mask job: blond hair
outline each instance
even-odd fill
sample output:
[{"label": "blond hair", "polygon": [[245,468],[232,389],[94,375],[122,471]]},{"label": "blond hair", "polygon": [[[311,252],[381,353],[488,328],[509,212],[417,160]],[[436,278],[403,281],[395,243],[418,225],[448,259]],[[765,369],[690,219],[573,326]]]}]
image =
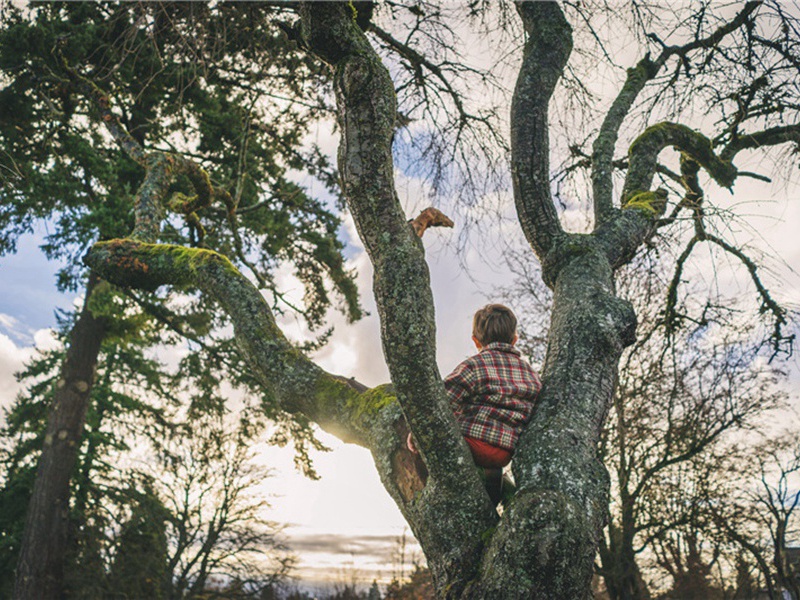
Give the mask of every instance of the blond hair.
[{"label": "blond hair", "polygon": [[499,304],[489,304],[478,310],[473,317],[473,335],[483,347],[494,342],[513,343],[516,334],[517,320],[513,312],[506,306]]}]

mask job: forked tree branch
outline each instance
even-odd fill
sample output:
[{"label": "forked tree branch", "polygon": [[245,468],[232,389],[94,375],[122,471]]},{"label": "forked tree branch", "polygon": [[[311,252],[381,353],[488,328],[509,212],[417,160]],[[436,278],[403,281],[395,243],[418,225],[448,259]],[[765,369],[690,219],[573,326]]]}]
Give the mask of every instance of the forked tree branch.
[{"label": "forked tree branch", "polygon": [[443,385],[436,365],[433,305],[428,270],[422,247],[408,223],[395,192],[391,143],[393,138],[396,107],[394,87],[388,71],[355,21],[349,7],[340,3],[305,3],[300,11],[303,35],[309,49],[335,69],[335,90],[338,108],[337,115],[342,134],[339,151],[339,162],[343,191],[357,229],[375,269],[375,295],[382,326],[382,338],[386,359],[403,408],[432,477],[449,480],[468,456],[445,398]]}]

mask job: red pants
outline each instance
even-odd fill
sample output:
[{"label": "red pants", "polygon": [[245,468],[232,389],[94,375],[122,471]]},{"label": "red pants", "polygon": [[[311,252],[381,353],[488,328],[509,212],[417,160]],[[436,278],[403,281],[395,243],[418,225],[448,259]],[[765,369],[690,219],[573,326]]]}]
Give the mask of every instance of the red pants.
[{"label": "red pants", "polygon": [[470,448],[476,465],[485,468],[498,469],[504,467],[511,461],[512,453],[505,449],[491,445],[483,441],[468,437],[464,437],[465,440]]},{"label": "red pants", "polygon": [[[491,469],[500,469],[507,465],[511,461],[512,453],[505,449],[491,445],[476,438],[464,437],[472,453],[475,464],[480,467]],[[415,446],[410,432],[407,437],[407,447],[413,454],[419,454]]]}]

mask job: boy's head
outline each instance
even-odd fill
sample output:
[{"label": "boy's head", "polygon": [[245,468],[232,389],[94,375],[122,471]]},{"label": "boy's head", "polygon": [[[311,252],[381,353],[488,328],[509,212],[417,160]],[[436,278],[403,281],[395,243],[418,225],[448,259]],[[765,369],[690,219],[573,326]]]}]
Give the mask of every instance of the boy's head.
[{"label": "boy's head", "polygon": [[516,331],[517,321],[513,312],[506,306],[499,304],[490,304],[476,311],[473,320],[473,340],[479,348],[494,342],[500,342],[510,344],[515,344],[517,339]]}]

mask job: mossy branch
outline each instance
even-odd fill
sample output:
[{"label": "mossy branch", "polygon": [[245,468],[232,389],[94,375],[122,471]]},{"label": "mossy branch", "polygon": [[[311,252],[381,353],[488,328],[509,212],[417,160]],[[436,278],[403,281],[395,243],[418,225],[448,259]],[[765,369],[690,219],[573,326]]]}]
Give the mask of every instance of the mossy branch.
[{"label": "mossy branch", "polygon": [[596,226],[608,220],[613,212],[613,156],[620,128],[633,103],[641,91],[663,65],[663,61],[652,61],[648,54],[633,68],[627,69],[627,78],[605,117],[593,146],[591,161],[591,173]]},{"label": "mossy branch", "polygon": [[657,167],[657,158],[661,151],[669,145],[688,155],[704,168],[721,187],[731,188],[738,174],[737,170],[731,162],[722,159],[714,153],[711,140],[702,134],[683,125],[669,122],[664,122],[647,128],[629,147],[629,167],[623,190],[623,205],[630,198],[641,190],[649,190]]},{"label": "mossy branch", "polygon": [[613,217],[613,180],[612,161],[620,128],[635,101],[647,83],[655,77],[671,57],[677,56],[683,61],[692,51],[714,48],[728,35],[745,25],[761,2],[747,2],[739,13],[732,19],[704,38],[699,38],[680,46],[667,46],[654,36],[650,36],[662,45],[662,52],[653,60],[648,54],[638,62],[636,66],[627,70],[626,80],[605,117],[593,146],[592,157],[592,180],[596,227]]},{"label": "mossy branch", "polygon": [[[333,2],[303,2],[300,11],[304,44],[332,68],[337,104],[337,119],[341,133],[338,158],[342,189],[360,237],[374,267],[374,293],[380,319],[384,353],[403,413],[414,435],[429,478],[425,487],[401,474],[412,471],[410,451],[386,450],[386,444],[398,433],[388,432],[383,451],[373,453],[381,476],[426,552],[438,591],[450,588],[453,598],[474,573],[483,543],[479,534],[495,522],[496,515],[472,465],[472,459],[446,400],[443,383],[436,364],[435,316],[428,268],[421,244],[402,209],[395,190],[392,146],[397,110],[393,80],[345,3]],[[442,514],[470,516],[442,519]]]},{"label": "mossy branch", "polygon": [[624,209],[638,210],[649,217],[654,219],[663,214],[666,206],[667,194],[666,190],[660,188],[654,191],[640,191],[632,194],[625,202],[622,207]]},{"label": "mossy branch", "polygon": [[95,244],[85,258],[85,263],[106,280],[126,288],[153,290],[163,285],[194,287],[216,300],[231,318],[237,342],[253,368],[253,374],[275,395],[283,409],[292,412],[300,412],[327,430],[345,441],[368,446],[370,430],[378,412],[394,401],[394,395],[384,390],[369,390],[357,383],[325,372],[292,346],[282,333],[263,297],[255,286],[224,256],[211,250],[162,244],[150,244],[127,239],[119,239]]}]

